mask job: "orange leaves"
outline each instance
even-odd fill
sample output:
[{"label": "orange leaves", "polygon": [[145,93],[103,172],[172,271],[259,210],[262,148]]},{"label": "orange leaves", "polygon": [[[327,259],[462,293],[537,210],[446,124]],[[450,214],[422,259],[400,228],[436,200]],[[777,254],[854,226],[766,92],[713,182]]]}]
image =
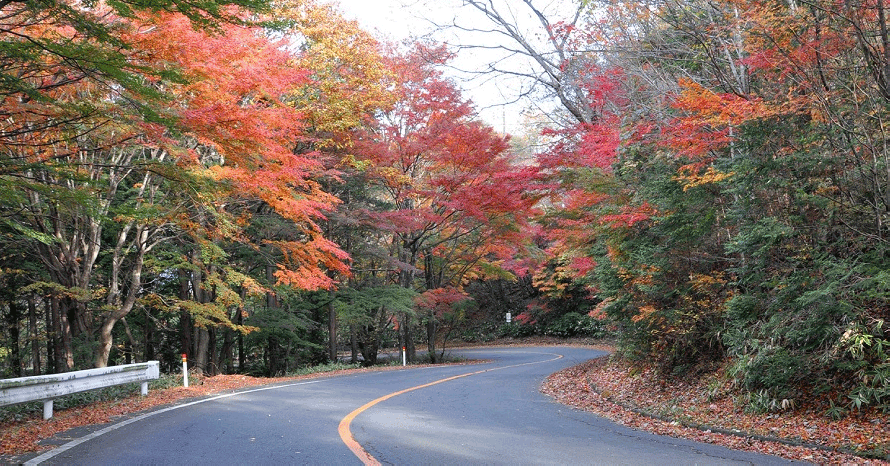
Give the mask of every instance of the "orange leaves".
[{"label": "orange leaves", "polygon": [[[563,296],[572,284],[574,279],[587,273],[595,267],[596,263],[592,258],[584,257],[558,256],[551,261],[551,267],[540,269],[532,276],[532,283],[535,288],[541,292],[553,297]],[[569,254],[577,253],[577,251],[571,251]]]},{"label": "orange leaves", "polygon": [[285,255],[284,263],[278,265],[278,269],[274,274],[279,283],[307,290],[332,289],[337,283],[332,274],[350,275],[349,269],[345,262],[350,258],[335,244],[316,233],[309,239],[305,241],[275,241],[269,240],[265,242],[274,246]]},{"label": "orange leaves", "polygon": [[734,139],[734,129],[748,121],[772,116],[778,113],[759,99],[754,98],[748,99],[733,94],[717,93],[693,81],[684,78],[679,81],[681,92],[674,98],[673,107],[682,112],[682,116],[675,119],[668,130],[668,137],[663,140],[663,145],[672,148],[681,156],[694,159],[707,159],[714,156],[714,151],[725,149]]},{"label": "orange leaves", "polygon": [[588,316],[601,321],[608,321],[609,318],[606,309],[617,300],[613,297],[608,297],[596,305],[593,310],[589,311]]},{"label": "orange leaves", "polygon": [[[834,70],[833,62],[856,46],[856,13],[850,14],[857,8],[868,16],[867,23],[877,27],[876,10],[869,8],[866,3],[860,3],[848,11],[852,4],[841,5],[835,2],[820,3],[817,9],[823,9],[816,17],[812,16],[813,11],[805,8],[797,8],[771,2],[751,1],[747,8],[743,24],[745,31],[745,49],[748,55],[742,62],[774,85],[764,85],[761,92],[771,93],[773,99],[780,100],[808,99],[812,97],[800,92],[784,93],[789,87],[816,93],[824,84],[821,80],[829,77]],[[840,21],[827,27],[833,18]]]},{"label": "orange leaves", "polygon": [[304,51],[293,58],[293,66],[312,71],[307,80],[289,90],[288,95],[294,107],[303,113],[313,130],[312,135],[317,147],[327,149],[343,149],[352,146],[352,131],[368,122],[375,112],[391,106],[394,99],[393,92],[386,87],[391,78],[392,70],[385,65],[380,44],[354,21],[347,21],[329,5],[319,5],[312,1],[290,0],[280,3],[274,17],[292,19],[294,24],[290,33],[300,37],[294,40],[305,42]]},{"label": "orange leaves", "polygon": [[673,179],[680,182],[683,186],[683,192],[696,187],[709,184],[717,183],[727,179],[733,176],[734,172],[725,173],[718,170],[713,167],[708,167],[704,173],[698,173],[694,166],[688,166],[680,168],[680,174],[674,177]]},{"label": "orange leaves", "polygon": [[303,126],[299,114],[280,100],[287,90],[305,79],[305,72],[289,65],[289,55],[280,49],[281,45],[267,40],[259,29],[242,27],[225,26],[221,34],[215,35],[193,29],[185,17],[169,14],[145,19],[152,27],[131,34],[128,39],[143,52],[143,59],[152,66],[162,67],[172,65],[181,70],[188,83],[165,83],[169,91],[177,97],[177,104],[173,109],[182,127],[201,144],[216,152],[228,166],[252,170],[271,158],[273,163],[282,161],[290,156],[295,135],[299,134]]},{"label": "orange leaves", "polygon": [[630,319],[634,322],[639,322],[651,319],[655,313],[656,315],[657,310],[654,306],[650,305],[645,305],[639,308],[639,311]]},{"label": "orange leaves", "polygon": [[[162,83],[177,99],[172,109],[195,157],[187,162],[195,165],[212,163],[211,175],[230,190],[210,202],[231,205],[227,209],[233,211],[244,204],[230,200],[260,200],[277,214],[291,223],[293,234],[290,239],[256,239],[253,243],[274,246],[282,256],[275,275],[279,283],[312,290],[333,287],[335,274],[347,274],[346,255],[333,243],[322,238],[316,222],[324,218],[323,212],[331,210],[338,200],[324,190],[316,179],[326,172],[321,153],[313,150],[319,146],[318,131],[328,132],[340,123],[322,120],[305,101],[294,100],[294,96],[313,86],[334,92],[324,86],[341,84],[345,74],[329,74],[325,68],[338,60],[344,63],[350,59],[337,54],[343,51],[319,44],[311,53],[294,54],[293,44],[283,40],[272,40],[267,32],[258,28],[223,25],[216,35],[193,29],[185,18],[177,15],[161,14],[143,18],[145,25],[132,31],[129,39],[141,49],[140,59],[152,66],[177,68],[186,80]],[[337,104],[329,94],[320,105],[334,107],[345,102],[360,103],[363,95],[353,92]],[[316,7],[311,5],[299,11],[321,17]],[[358,34],[341,28],[331,29],[330,34]],[[321,44],[325,39],[317,29],[311,39]],[[314,60],[312,53],[324,53],[328,62]],[[226,237],[242,240],[239,233],[232,231]],[[250,224],[244,218],[240,217],[242,227]]]},{"label": "orange leaves", "polygon": [[770,116],[770,110],[764,103],[757,99],[746,99],[733,94],[718,94],[691,80],[682,77],[679,82],[682,91],[675,101],[675,107],[691,114],[700,123],[716,127],[737,126],[751,119]]},{"label": "orange leaves", "polygon": [[705,274],[694,274],[689,277],[689,283],[694,291],[701,294],[706,294],[713,293],[715,289],[726,285],[727,281],[722,272],[718,272],[711,275]]}]

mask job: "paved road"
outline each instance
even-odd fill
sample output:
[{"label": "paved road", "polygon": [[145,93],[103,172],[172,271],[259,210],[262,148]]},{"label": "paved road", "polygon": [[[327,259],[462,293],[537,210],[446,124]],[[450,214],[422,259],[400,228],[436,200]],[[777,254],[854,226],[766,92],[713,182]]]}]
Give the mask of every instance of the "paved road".
[{"label": "paved road", "polygon": [[550,347],[462,350],[462,356],[493,361],[481,364],[364,373],[265,387],[185,405],[104,429],[90,438],[75,441],[34,459],[45,464],[87,464],[91,465],[182,464],[209,465],[250,464],[362,464],[360,457],[347,446],[353,439],[361,457],[384,464],[403,465],[472,465],[667,464],[787,464],[783,459],[633,431],[587,413],[565,408],[539,393],[538,388],[545,375],[602,354],[588,349]]}]

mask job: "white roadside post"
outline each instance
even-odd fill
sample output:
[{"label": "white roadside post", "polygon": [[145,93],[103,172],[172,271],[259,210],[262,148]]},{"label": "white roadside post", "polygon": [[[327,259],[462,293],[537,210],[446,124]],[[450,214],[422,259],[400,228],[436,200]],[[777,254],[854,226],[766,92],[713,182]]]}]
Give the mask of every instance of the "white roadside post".
[{"label": "white roadside post", "polygon": [[402,360],[403,366],[406,366],[406,348],[404,345],[402,348]]},{"label": "white roadside post", "polygon": [[43,400],[43,420],[49,420],[53,415],[53,399]]},{"label": "white roadside post", "polygon": [[182,359],[183,379],[184,387],[189,387],[188,377],[187,360],[187,354],[183,353],[182,355]]},{"label": "white roadside post", "polygon": [[506,315],[506,323],[511,323],[512,319],[512,316],[510,312],[507,312]]}]

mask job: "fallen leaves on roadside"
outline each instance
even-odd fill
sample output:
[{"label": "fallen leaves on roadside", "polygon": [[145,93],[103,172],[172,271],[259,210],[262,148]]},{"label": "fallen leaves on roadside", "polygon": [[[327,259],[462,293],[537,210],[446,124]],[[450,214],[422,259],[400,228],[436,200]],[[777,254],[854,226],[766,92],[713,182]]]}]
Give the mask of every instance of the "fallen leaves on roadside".
[{"label": "fallen leaves on roadside", "polygon": [[[601,358],[552,374],[543,384],[542,391],[564,404],[594,413],[633,428],[660,434],[720,445],[739,450],[751,451],[822,464],[890,464],[885,461],[864,458],[834,451],[839,449],[890,450],[890,434],[887,415],[876,413],[850,417],[837,421],[806,409],[761,415],[747,413],[733,402],[730,387],[720,387],[718,377],[669,383],[656,377],[653,370],[633,367],[619,360]],[[807,445],[794,445],[765,440],[770,438]],[[722,433],[717,430],[736,434]]]}]

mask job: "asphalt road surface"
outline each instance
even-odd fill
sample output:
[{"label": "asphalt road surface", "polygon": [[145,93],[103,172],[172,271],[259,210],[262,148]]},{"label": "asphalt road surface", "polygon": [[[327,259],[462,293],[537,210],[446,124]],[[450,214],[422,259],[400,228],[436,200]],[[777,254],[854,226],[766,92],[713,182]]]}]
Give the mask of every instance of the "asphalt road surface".
[{"label": "asphalt road surface", "polygon": [[304,464],[316,465],[357,464],[428,465],[644,465],[787,464],[788,460],[635,431],[595,416],[560,405],[538,391],[541,381],[550,373],[603,354],[595,350],[564,347],[478,349],[454,351],[467,358],[490,360],[486,363],[363,373],[262,387],[168,408],[103,428],[32,459],[29,464],[140,465],[187,464],[191,465]]}]

